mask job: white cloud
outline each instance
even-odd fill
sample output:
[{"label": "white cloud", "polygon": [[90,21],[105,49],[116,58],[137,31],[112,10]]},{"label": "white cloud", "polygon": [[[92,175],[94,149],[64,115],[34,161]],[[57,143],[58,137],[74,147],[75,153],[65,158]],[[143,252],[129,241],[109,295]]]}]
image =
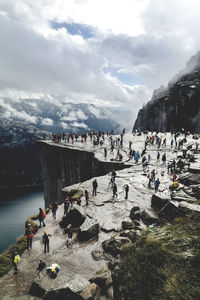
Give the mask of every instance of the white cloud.
[{"label": "white cloud", "polygon": [[[134,117],[137,111],[150,96],[152,90],[167,82],[179,69],[183,68],[186,61],[200,49],[199,16],[200,2],[196,0],[168,0],[164,1],[156,0],[100,0],[47,0],[27,1],[1,0],[0,7],[0,37],[1,41],[0,54],[0,95],[11,97],[15,99],[35,98],[54,103],[60,106],[63,101],[74,102],[88,102],[111,108],[127,107]],[[73,35],[64,27],[57,30],[52,27],[52,22],[85,24],[93,28],[93,37],[87,40],[79,33]],[[78,118],[84,120],[84,115],[77,111],[77,116],[68,116],[66,107],[66,116],[61,119],[64,127],[68,120],[74,121]],[[38,121],[21,111],[23,118],[33,123]],[[6,114],[15,114],[7,106]],[[110,68],[108,72],[103,71],[105,67]]]}]

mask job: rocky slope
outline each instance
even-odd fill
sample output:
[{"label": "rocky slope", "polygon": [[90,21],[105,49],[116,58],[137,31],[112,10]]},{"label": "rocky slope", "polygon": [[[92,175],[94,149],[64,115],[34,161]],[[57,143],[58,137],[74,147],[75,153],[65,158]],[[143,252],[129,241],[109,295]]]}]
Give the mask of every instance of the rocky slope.
[{"label": "rocky slope", "polygon": [[132,131],[138,130],[139,131],[147,130],[166,132],[174,129],[179,130],[183,128],[193,132],[200,132],[200,103],[199,99],[200,95],[200,52],[199,52],[189,60],[184,70],[178,73],[169,83],[167,88],[163,87],[154,91],[152,98],[139,112]]},{"label": "rocky slope", "polygon": [[35,141],[39,139],[51,138],[51,134],[45,131],[40,130],[23,122],[11,121],[7,119],[0,119],[0,163],[0,187],[1,193],[11,190],[11,193],[13,189],[22,189],[38,187],[42,187],[42,183],[41,168],[39,163],[39,159],[36,152]]},{"label": "rocky slope", "polygon": [[[199,221],[200,210],[199,199],[200,152],[195,150],[197,142],[189,136],[184,146],[189,148],[188,154],[194,154],[195,162],[188,165],[189,156],[183,160],[183,152],[177,149],[171,149],[170,140],[172,135],[166,134],[167,145],[159,150],[167,155],[167,162],[181,157],[185,165],[182,171],[179,170],[180,187],[172,192],[168,187],[172,182],[172,175],[167,173],[166,165],[156,162],[157,145],[149,145],[146,152],[152,156],[149,165],[149,171],[156,167],[156,172],[161,182],[158,193],[154,193],[154,188],[148,188],[148,179],[142,167],[141,159],[137,165],[131,159],[128,163],[132,167],[117,171],[116,182],[118,189],[118,196],[113,199],[110,183],[110,174],[98,177],[98,187],[96,196],[90,196],[88,207],[83,196],[81,207],[74,203],[66,217],[63,219],[63,204],[58,207],[56,221],[52,218],[51,214],[47,214],[45,231],[50,234],[50,254],[43,254],[43,246],[41,240],[44,230],[39,229],[33,240],[33,248],[30,254],[25,250],[19,266],[20,272],[13,277],[13,270],[0,279],[0,298],[10,294],[16,299],[20,299],[19,293],[24,294],[24,299],[28,299],[28,292],[45,300],[64,299],[85,300],[160,299],[178,299],[185,295],[185,299],[198,299],[200,295],[199,290]],[[55,279],[50,278],[45,271],[38,276],[36,269],[41,256],[48,266],[56,261],[60,266],[60,271]],[[124,139],[124,164],[127,157],[129,140],[133,141],[134,149],[140,151],[144,148],[145,135],[138,136],[126,135]],[[69,223],[73,221],[74,232],[72,245],[66,247],[66,236],[63,232],[63,226]],[[64,193],[72,189],[87,189],[92,194],[92,179],[62,189]],[[97,148],[95,156],[102,160],[106,160],[103,156],[103,149]],[[130,188],[128,198],[125,201],[124,185],[128,183]],[[93,149],[88,140],[86,144],[80,144],[81,153],[83,147]],[[114,158],[117,150],[116,148],[114,154],[108,152],[108,160]],[[189,217],[191,212],[195,212],[197,217]],[[60,144],[61,149],[67,146]],[[177,139],[183,139],[182,135]],[[60,159],[56,156],[55,161]]]}]

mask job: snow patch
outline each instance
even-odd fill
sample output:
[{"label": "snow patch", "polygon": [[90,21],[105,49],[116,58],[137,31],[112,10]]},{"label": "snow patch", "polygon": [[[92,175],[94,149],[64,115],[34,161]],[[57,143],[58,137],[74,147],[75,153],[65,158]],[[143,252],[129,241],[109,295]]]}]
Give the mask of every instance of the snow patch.
[{"label": "snow patch", "polygon": [[45,118],[41,120],[41,124],[43,125],[52,126],[54,122],[52,119],[48,118]]}]

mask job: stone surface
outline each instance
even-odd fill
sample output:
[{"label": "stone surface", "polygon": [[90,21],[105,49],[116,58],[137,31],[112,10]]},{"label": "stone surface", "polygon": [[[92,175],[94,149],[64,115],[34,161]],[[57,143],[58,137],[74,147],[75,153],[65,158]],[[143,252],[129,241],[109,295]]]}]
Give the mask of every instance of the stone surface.
[{"label": "stone surface", "polygon": [[82,296],[84,300],[89,300],[94,299],[98,292],[99,292],[100,288],[94,283],[91,284],[81,292],[81,296]]},{"label": "stone surface", "polygon": [[160,194],[153,194],[151,200],[151,206],[154,210],[158,211],[164,207],[169,201],[170,199],[165,197],[164,199]]},{"label": "stone surface", "polygon": [[178,207],[178,204],[177,206],[173,203],[172,202],[168,202],[158,213],[158,215],[159,217],[167,220],[167,221],[171,221],[177,217],[183,217],[185,214],[185,212]]},{"label": "stone surface", "polygon": [[102,244],[103,249],[107,252],[115,256],[121,253],[122,247],[125,244],[130,243],[129,239],[128,239],[124,237],[120,237],[116,238],[115,240],[115,238],[108,240],[104,241]]},{"label": "stone surface", "polygon": [[59,224],[60,224],[61,228],[66,228],[69,223],[70,225],[71,223],[72,227],[77,227],[81,226],[84,222],[86,217],[85,212],[83,208],[77,205],[75,205],[67,214],[67,215],[63,217]]},{"label": "stone surface", "polygon": [[89,225],[90,226],[86,226],[83,224],[84,225],[80,227],[80,228],[77,235],[78,240],[82,241],[86,241],[93,238],[97,237],[99,233],[99,224],[97,223],[91,226]]},{"label": "stone surface", "polygon": [[[199,101],[200,83],[200,74],[199,61],[198,61],[197,65],[190,68],[188,66],[188,62],[185,69],[174,77],[165,89],[163,86],[154,91],[152,98],[139,112],[133,128],[133,133],[136,129],[139,131],[150,130],[148,131],[164,132],[169,131],[174,128],[178,130],[182,128],[194,132],[200,132],[200,122],[199,113],[200,105]],[[196,56],[199,60],[199,51]]]},{"label": "stone surface", "polygon": [[149,225],[154,224],[158,222],[158,218],[156,218],[150,215],[147,211],[143,211],[141,214],[141,218],[142,222],[146,225]]},{"label": "stone surface", "polygon": [[[132,209],[133,217],[143,211],[148,212],[152,218],[156,218],[157,215],[151,205],[151,198],[154,193],[154,188],[148,188],[148,179],[143,170],[141,160],[136,165],[134,160],[129,160],[128,164],[132,166],[121,170],[117,170],[117,175],[115,180],[118,188],[118,196],[113,199],[112,189],[109,183],[111,176],[110,174],[97,177],[98,186],[97,195],[92,197],[92,184],[93,178],[87,180],[67,187],[68,190],[79,188],[83,190],[87,189],[90,195],[89,200],[89,205],[86,207],[85,196],[82,197],[81,214],[90,220],[87,226],[87,221],[80,226],[89,228],[95,224],[99,224],[99,233],[97,238],[81,242],[77,238],[77,231],[73,233],[72,244],[67,248],[66,244],[67,236],[63,234],[63,230],[59,225],[64,213],[63,204],[59,205],[55,221],[51,214],[47,214],[45,231],[50,235],[50,254],[44,254],[43,246],[41,241],[44,229],[39,229],[33,240],[33,247],[29,255],[27,251],[23,253],[19,267],[20,271],[15,277],[12,270],[0,279],[0,298],[8,294],[12,295],[16,295],[22,292],[26,295],[30,288],[31,283],[37,276],[37,268],[40,258],[43,258],[48,266],[55,262],[59,264],[61,268],[55,281],[48,277],[41,278],[40,283],[42,287],[48,287],[48,292],[56,289],[61,291],[65,286],[65,290],[72,291],[71,287],[67,287],[66,283],[73,279],[75,285],[77,284],[76,275],[79,274],[84,280],[88,281],[107,268],[108,261],[114,263],[121,250],[122,244],[119,240],[119,236],[126,238],[126,243],[134,243],[141,230],[146,228],[145,224],[134,219],[135,229],[122,231],[122,222],[131,222],[129,216]],[[156,163],[157,146],[153,145],[147,147],[147,154],[150,154],[152,158],[148,168],[150,172],[154,167],[161,182],[158,193],[155,194],[163,199],[170,199],[171,193],[168,188],[172,182],[172,175],[168,174],[166,166],[160,163]],[[125,158],[127,157],[129,140],[133,140],[134,148],[141,152],[144,146],[145,135],[137,136],[129,134],[124,136],[124,146],[122,150]],[[184,214],[194,210],[198,209],[197,203],[191,203],[174,201],[173,204],[179,212]],[[167,146],[160,149],[161,153],[167,152],[167,161],[171,161],[176,158],[176,152],[171,149],[170,144],[171,134],[160,134],[160,136],[167,138]],[[117,242],[114,248],[118,251],[114,256],[102,250],[102,242],[109,241],[112,235]],[[97,148],[94,151],[96,157],[104,162],[103,149]],[[177,215],[173,210],[168,207],[165,211],[165,216],[170,219],[171,214]],[[125,200],[124,184],[129,184],[129,192],[128,199]],[[93,153],[93,149],[89,140],[84,147]],[[54,158],[53,153],[59,157],[59,150],[56,152],[52,151],[52,161]],[[51,152],[50,141],[45,151]],[[190,135],[187,139],[189,144],[193,141]],[[56,148],[68,148],[62,144]],[[64,175],[66,174],[62,168],[58,170]],[[79,209],[79,206],[73,204],[72,209],[75,208]],[[72,149],[78,151],[78,145]],[[184,192],[189,188],[184,186]],[[106,249],[112,250],[112,245]],[[57,180],[56,171],[54,180]],[[104,203],[100,207],[98,203]],[[60,183],[61,189],[64,187]],[[56,200],[57,193],[54,194]],[[57,294],[52,293],[52,297]],[[105,141],[109,143],[109,139]]]}]

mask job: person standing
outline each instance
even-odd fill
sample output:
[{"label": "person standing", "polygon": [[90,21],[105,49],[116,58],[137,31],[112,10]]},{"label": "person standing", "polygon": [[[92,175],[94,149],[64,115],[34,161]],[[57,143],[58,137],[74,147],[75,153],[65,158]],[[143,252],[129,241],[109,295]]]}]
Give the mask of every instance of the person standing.
[{"label": "person standing", "polygon": [[44,253],[49,252],[49,237],[47,233],[45,231],[43,237],[42,235],[42,240],[44,244]]},{"label": "person standing", "polygon": [[107,155],[107,148],[105,146],[104,151],[104,156],[106,159]]},{"label": "person standing", "polygon": [[118,196],[117,191],[117,186],[115,182],[114,181],[113,188],[113,199],[116,195],[116,198]]},{"label": "person standing", "polygon": [[96,197],[97,193],[97,189],[98,185],[96,178],[92,183],[93,189],[93,194],[92,192],[93,196],[95,195]]},{"label": "person standing", "polygon": [[55,201],[53,201],[52,204],[52,215],[54,218],[55,220],[56,218],[56,212],[58,208],[58,203]]},{"label": "person standing", "polygon": [[16,251],[12,253],[12,262],[14,270],[14,274],[16,274],[19,270],[17,267],[17,263],[21,262],[20,261],[20,258],[18,252],[17,253]]},{"label": "person standing", "polygon": [[64,202],[64,215],[67,215],[69,209],[70,203],[70,199],[66,198]]},{"label": "person standing", "polygon": [[89,203],[89,193],[86,189],[85,192],[85,197],[86,205],[90,204]]},{"label": "person standing", "polygon": [[157,179],[154,183],[155,188],[155,192],[157,192],[160,184],[160,181],[158,177]]},{"label": "person standing", "polygon": [[125,190],[125,199],[127,200],[128,199],[129,185],[127,184],[124,186]]},{"label": "person standing", "polygon": [[43,208],[39,208],[39,213],[38,218],[40,223],[39,228],[41,228],[41,224],[42,222],[44,227],[45,226],[44,219],[44,213],[42,209]]},{"label": "person standing", "polygon": [[158,152],[157,155],[157,163],[160,162],[160,152]]},{"label": "person standing", "polygon": [[28,252],[31,247],[32,250],[32,242],[34,234],[33,235],[34,230],[32,226],[31,228],[31,224],[28,224],[28,225],[25,231],[25,235],[27,236],[27,246]]}]

